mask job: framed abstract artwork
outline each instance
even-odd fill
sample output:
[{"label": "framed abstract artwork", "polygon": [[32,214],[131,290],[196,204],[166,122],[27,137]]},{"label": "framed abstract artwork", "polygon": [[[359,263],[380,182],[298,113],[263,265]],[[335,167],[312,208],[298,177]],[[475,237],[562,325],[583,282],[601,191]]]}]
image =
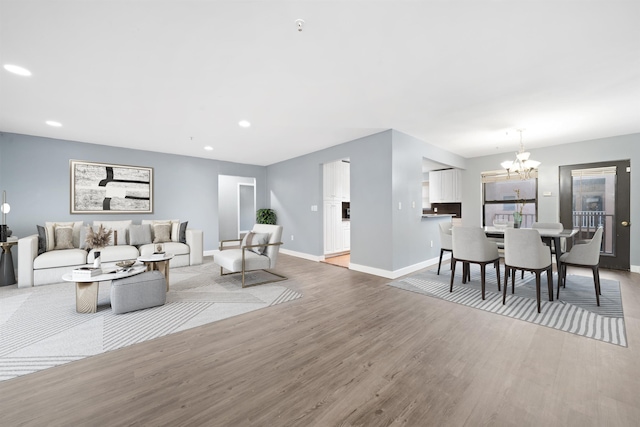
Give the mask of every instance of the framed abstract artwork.
[{"label": "framed abstract artwork", "polygon": [[153,168],[109,164],[74,160],[70,160],[70,209],[72,214],[104,213],[153,213]]}]

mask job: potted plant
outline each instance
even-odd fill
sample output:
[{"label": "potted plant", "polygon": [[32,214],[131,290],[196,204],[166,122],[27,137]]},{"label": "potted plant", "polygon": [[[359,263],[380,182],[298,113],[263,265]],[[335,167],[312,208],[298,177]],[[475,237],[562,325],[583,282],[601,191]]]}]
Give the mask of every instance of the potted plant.
[{"label": "potted plant", "polygon": [[525,202],[521,197],[519,189],[514,189],[517,199],[516,207],[517,209],[514,213],[513,215],[514,219],[514,228],[520,228],[522,222],[523,216],[523,210]]},{"label": "potted plant", "polygon": [[268,224],[275,225],[277,221],[277,216],[274,210],[270,209],[259,209],[256,213],[256,224]]}]

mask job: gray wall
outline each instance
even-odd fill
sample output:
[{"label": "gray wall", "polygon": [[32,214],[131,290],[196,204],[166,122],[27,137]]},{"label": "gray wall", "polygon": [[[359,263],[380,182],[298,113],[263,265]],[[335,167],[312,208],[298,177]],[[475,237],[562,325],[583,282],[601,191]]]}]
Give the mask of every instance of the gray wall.
[{"label": "gray wall", "polygon": [[[215,250],[218,245],[218,174],[233,175],[257,178],[257,208],[268,207],[266,201],[266,167],[256,166],[122,148],[7,133],[0,133],[0,182],[6,191],[11,211],[6,220],[16,236],[24,236],[36,233],[36,225],[49,221],[82,221],[89,222],[98,219],[118,220],[131,219],[137,224],[143,219],[178,219],[189,222],[189,228],[200,229],[204,231],[204,250]],[[69,164],[70,159],[150,167],[154,168],[154,214],[96,214],[88,215],[70,214],[70,187]]]},{"label": "gray wall", "polygon": [[[391,232],[387,224],[391,222],[389,206],[391,198],[391,130],[380,133],[272,165],[267,167],[271,206],[278,214],[278,223],[284,226],[283,237],[284,249],[319,257],[323,256],[323,217],[322,164],[346,158],[350,158],[351,230],[352,263],[359,263],[372,258],[377,263],[383,263],[390,260],[386,253],[376,253],[375,248],[381,248],[379,252],[384,252],[391,249]],[[310,211],[313,205],[319,206],[317,211]],[[369,232],[375,228],[375,236]]]},{"label": "gray wall", "polygon": [[[422,184],[423,178],[422,167],[424,158],[457,168],[464,168],[466,164],[464,159],[426,143],[409,135],[393,130],[393,150],[392,167],[393,171],[392,202],[393,265],[390,271],[395,271],[433,258],[439,255],[440,248],[439,237],[439,219],[432,218],[422,219]],[[431,240],[435,241],[432,248],[430,244]]]},{"label": "gray wall", "polygon": [[[344,158],[350,158],[351,232],[351,263],[385,271],[396,271],[439,255],[439,244],[436,221],[421,220],[422,157],[463,169],[465,165],[465,159],[397,131],[388,130],[310,154],[268,166],[268,185],[270,190],[271,208],[277,211],[280,224],[284,226],[284,249],[319,257],[323,256],[322,164]],[[429,246],[429,239],[435,239],[434,249]],[[313,204],[318,206],[318,212],[310,211]],[[402,209],[397,209],[398,203],[402,203]],[[415,208],[411,208],[411,202],[415,202]]]},{"label": "gray wall", "polygon": [[[632,170],[635,164],[640,163],[640,134],[625,135],[530,150],[531,158],[542,162],[539,168],[538,192],[539,208],[538,215],[541,222],[557,222],[559,218],[559,183],[558,178],[559,166],[566,165],[614,160],[623,160],[630,159]],[[500,169],[500,162],[513,159],[513,154],[499,154],[495,155],[467,159],[467,170],[463,172],[464,189],[463,194],[463,224],[468,225],[480,225],[482,221],[481,215],[482,207],[480,175],[482,171],[496,170]],[[638,176],[631,172],[631,221],[633,225],[631,229],[631,266],[640,266],[640,199],[636,196],[640,184]],[[543,197],[544,192],[552,192],[552,197]]]}]

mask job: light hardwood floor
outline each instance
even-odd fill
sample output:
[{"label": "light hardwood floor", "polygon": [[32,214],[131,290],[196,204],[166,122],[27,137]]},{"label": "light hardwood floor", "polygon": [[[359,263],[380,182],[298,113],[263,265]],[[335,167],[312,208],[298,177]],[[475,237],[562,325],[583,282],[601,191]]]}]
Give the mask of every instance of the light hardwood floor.
[{"label": "light hardwood floor", "polygon": [[0,383],[0,424],[4,426],[109,426],[132,425],[167,426],[326,426],[349,425],[374,426],[398,425],[417,426],[631,426],[640,423],[640,274],[603,271],[602,276],[621,281],[629,348],[612,345],[390,287],[386,279],[318,263],[281,255],[277,270],[290,278],[286,285],[305,294],[301,299]]},{"label": "light hardwood floor", "polygon": [[349,268],[350,258],[350,254],[343,254],[345,255],[341,255],[332,257],[327,257],[323,262],[329,264],[346,268]]}]

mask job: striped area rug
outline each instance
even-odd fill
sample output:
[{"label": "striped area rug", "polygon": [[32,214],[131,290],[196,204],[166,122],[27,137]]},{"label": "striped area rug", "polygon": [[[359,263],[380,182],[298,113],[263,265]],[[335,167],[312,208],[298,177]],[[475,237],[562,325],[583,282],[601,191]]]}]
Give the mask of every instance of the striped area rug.
[{"label": "striped area rug", "polygon": [[[18,290],[16,286],[0,288],[0,381],[5,380],[74,361],[87,357],[252,311],[288,302],[303,297],[300,293],[284,286],[288,281],[242,288],[239,275],[219,276],[219,270],[208,258],[204,265],[172,269],[170,273],[170,289],[164,306],[115,315],[110,309],[110,282],[99,283],[98,313],[80,314],[75,312],[75,283],[63,283]],[[264,280],[269,273],[260,271],[249,273],[246,279],[248,283]]]},{"label": "striped area rug", "polygon": [[[456,273],[453,292],[449,291],[450,272],[446,271],[439,276],[433,271],[424,271],[390,283],[390,286],[449,301],[486,311],[625,347],[627,344],[619,283],[615,281],[601,279],[600,308],[596,304],[594,287],[592,276],[568,275],[566,288],[560,289],[560,299],[549,302],[546,277],[542,274],[541,287],[541,313],[537,313],[537,305],[535,292],[535,276],[527,273],[523,279],[517,274],[515,294],[511,294],[511,285],[507,290],[506,304],[502,305],[502,293],[498,292],[495,273],[492,268],[487,268],[485,301],[481,299],[479,268],[472,268],[471,282],[462,285],[460,273]],[[557,285],[557,275],[554,274],[554,293]]]}]

